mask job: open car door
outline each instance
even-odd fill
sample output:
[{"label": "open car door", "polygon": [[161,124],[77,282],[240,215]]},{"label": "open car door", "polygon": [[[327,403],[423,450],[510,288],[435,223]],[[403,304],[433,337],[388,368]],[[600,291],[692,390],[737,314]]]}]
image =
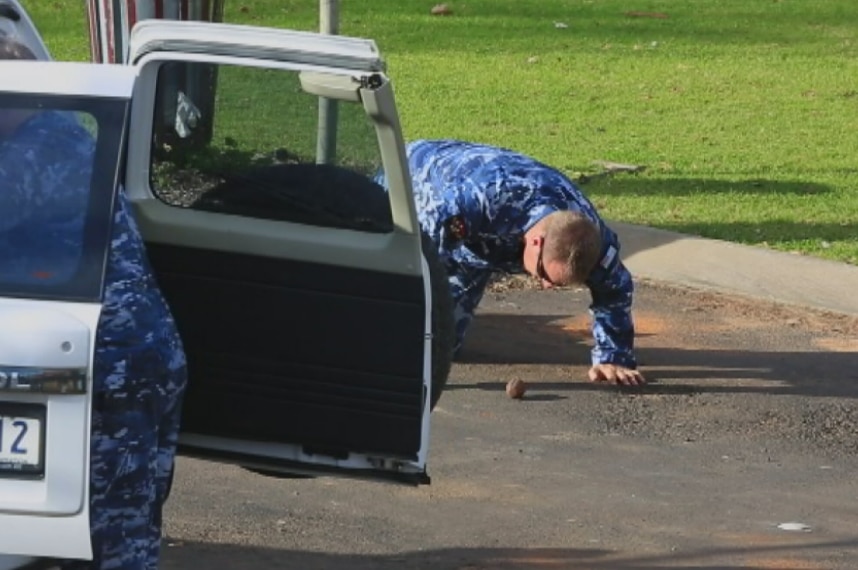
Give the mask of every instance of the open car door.
[{"label": "open car door", "polygon": [[[188,357],[190,378],[184,408],[180,453],[232,462],[273,474],[343,474],[425,484],[430,405],[441,393],[437,381],[433,395],[433,301],[430,272],[423,255],[393,93],[375,44],[368,40],[221,24],[148,20],[135,26],[130,41],[130,62],[138,71],[130,131],[126,184],[158,280],[175,317]],[[336,101],[336,151],[319,154],[319,101]],[[373,181],[382,169],[388,178],[389,192]]]}]

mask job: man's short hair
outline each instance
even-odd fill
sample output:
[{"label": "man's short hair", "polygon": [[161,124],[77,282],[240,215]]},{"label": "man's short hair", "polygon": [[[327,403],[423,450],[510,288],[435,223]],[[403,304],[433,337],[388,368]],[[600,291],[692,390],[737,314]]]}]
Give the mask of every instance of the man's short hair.
[{"label": "man's short hair", "polygon": [[8,36],[0,35],[0,60],[33,60],[37,59],[36,55],[24,44]]},{"label": "man's short hair", "polygon": [[594,222],[579,212],[567,211],[559,211],[548,215],[545,219],[545,230],[544,257],[546,261],[567,261],[564,265],[564,273],[560,282],[567,284],[583,284],[598,261],[602,246],[600,230]]}]

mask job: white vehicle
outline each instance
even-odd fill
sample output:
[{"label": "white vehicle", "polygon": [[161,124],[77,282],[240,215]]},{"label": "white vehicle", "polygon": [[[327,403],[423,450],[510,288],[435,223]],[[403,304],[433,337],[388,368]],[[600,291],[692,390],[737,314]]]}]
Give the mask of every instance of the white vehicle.
[{"label": "white vehicle", "polygon": [[[26,284],[0,277],[0,568],[12,568],[44,558],[91,558],[88,517],[90,392],[96,325],[99,315],[113,199],[122,184],[131,200],[160,285],[175,316],[187,352],[190,374],[179,453],[238,464],[266,474],[285,476],[342,475],[421,484],[430,482],[426,468],[430,412],[446,383],[453,337],[450,299],[445,276],[432,249],[422,247],[392,87],[376,45],[369,40],[225,24],[148,20],[133,28],[128,65],[52,62],[35,28],[16,1],[0,0],[0,31],[25,41],[43,61],[0,63],[0,108],[58,109],[76,114],[96,137],[96,162],[84,224],[85,251],[67,278]],[[331,161],[316,160],[319,98],[338,101],[336,150]],[[382,168],[389,183],[386,192],[372,181]]]}]

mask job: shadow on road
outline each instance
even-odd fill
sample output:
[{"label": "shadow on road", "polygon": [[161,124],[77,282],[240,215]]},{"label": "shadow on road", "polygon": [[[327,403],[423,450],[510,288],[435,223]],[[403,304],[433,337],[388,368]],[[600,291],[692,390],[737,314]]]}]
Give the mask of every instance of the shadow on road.
[{"label": "shadow on road", "polygon": [[[802,552],[816,557],[830,552],[843,557],[847,551],[856,551],[858,540],[844,540],[702,550],[665,555],[629,556],[601,549],[549,548],[520,549],[516,548],[454,548],[400,553],[387,555],[345,554],[294,551],[260,547],[198,543],[178,543],[165,549],[162,564],[163,570],[197,568],[212,570],[244,568],[258,570],[276,569],[353,570],[418,569],[447,570],[530,570],[545,569],[568,570],[599,569],[622,570],[651,570],[665,568],[677,570],[768,570],[772,568],[808,568],[801,564]],[[797,565],[789,564],[792,559]]]},{"label": "shadow on road", "polygon": [[[767,325],[756,323],[747,331],[700,323],[694,326],[679,322],[680,316],[676,316],[677,322],[666,325],[671,329],[639,334],[636,352],[639,365],[651,382],[644,393],[677,394],[708,393],[748,393],[850,398],[858,398],[858,355],[852,350],[829,350],[802,331],[774,323]],[[590,362],[590,334],[586,327],[567,325],[565,320],[556,316],[493,314],[478,315],[458,361],[465,365],[492,365],[549,366],[531,386],[544,390],[568,391],[603,390],[607,387],[581,381],[587,376],[580,370],[575,370],[573,379],[569,367],[587,368]],[[450,390],[472,387],[503,390],[489,366],[485,385],[449,384]]]}]

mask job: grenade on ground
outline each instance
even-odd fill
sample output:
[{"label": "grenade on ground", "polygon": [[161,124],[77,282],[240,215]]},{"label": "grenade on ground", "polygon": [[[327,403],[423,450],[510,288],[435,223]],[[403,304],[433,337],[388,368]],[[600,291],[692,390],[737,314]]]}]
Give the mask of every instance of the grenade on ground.
[{"label": "grenade on ground", "polygon": [[527,386],[523,380],[517,379],[513,379],[508,382],[506,386],[506,392],[509,397],[513,399],[521,399],[527,391]]}]

